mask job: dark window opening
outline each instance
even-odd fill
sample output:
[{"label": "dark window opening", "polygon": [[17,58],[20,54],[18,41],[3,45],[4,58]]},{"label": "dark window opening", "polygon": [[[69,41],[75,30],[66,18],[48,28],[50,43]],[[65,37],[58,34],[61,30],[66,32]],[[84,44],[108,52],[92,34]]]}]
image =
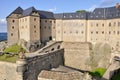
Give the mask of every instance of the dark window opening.
[{"label": "dark window opening", "polygon": [[102,34],[104,34],[104,31],[102,31]]},{"label": "dark window opening", "polygon": [[11,36],[13,36],[13,33],[11,33]]},{"label": "dark window opening", "polygon": [[16,20],[12,20],[13,24],[15,21]]},{"label": "dark window opening", "polygon": [[51,37],[50,35],[49,40],[52,40],[52,36]]},{"label": "dark window opening", "polygon": [[104,27],[104,24],[101,25]]},{"label": "dark window opening", "polygon": [[96,31],[96,34],[98,34],[98,31]]},{"label": "dark window opening", "polygon": [[36,28],[36,25],[34,25],[34,28]]},{"label": "dark window opening", "polygon": [[60,45],[58,45],[57,49],[60,49]]},{"label": "dark window opening", "polygon": [[109,23],[109,28],[111,25],[111,23]]},{"label": "dark window opening", "polygon": [[36,21],[36,18],[34,18],[34,21]]},{"label": "dark window opening", "polygon": [[14,26],[12,26],[12,29],[14,29]]},{"label": "dark window opening", "polygon": [[54,48],[52,48],[51,51],[54,51]]}]

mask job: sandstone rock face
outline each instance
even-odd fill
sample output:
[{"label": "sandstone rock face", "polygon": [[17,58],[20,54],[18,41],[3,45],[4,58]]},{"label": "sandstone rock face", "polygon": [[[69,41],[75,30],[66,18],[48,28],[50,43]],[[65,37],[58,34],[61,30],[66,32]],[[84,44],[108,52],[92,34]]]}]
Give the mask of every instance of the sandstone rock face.
[{"label": "sandstone rock face", "polygon": [[93,47],[92,53],[90,55],[90,61],[89,62],[92,69],[94,69],[98,67],[107,68],[109,66],[110,62],[111,52],[111,48],[109,44],[105,43],[96,43]]},{"label": "sandstone rock face", "polygon": [[5,43],[7,42],[0,42],[0,51],[3,51],[5,48],[7,44]]}]

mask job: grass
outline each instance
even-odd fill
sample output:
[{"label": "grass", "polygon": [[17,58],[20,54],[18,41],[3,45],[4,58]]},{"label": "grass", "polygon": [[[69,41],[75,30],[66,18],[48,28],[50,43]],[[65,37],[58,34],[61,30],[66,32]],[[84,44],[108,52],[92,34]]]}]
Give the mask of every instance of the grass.
[{"label": "grass", "polygon": [[18,53],[20,50],[21,46],[20,46],[16,44],[14,45],[13,45],[5,49],[4,52],[5,52]]},{"label": "grass", "polygon": [[8,55],[4,54],[6,55],[1,55],[0,57],[0,61],[3,61],[15,63],[17,58],[19,57],[17,56],[13,56],[11,57],[7,54]]},{"label": "grass", "polygon": [[[20,46],[16,44],[11,46],[10,46],[3,51],[5,53],[2,55],[0,55],[0,61],[12,62],[15,63],[17,58],[18,58],[18,54],[21,50],[21,52],[25,52],[27,51]],[[7,54],[8,53],[10,54]]]},{"label": "grass", "polygon": [[93,76],[100,77],[102,77],[106,71],[106,69],[104,68],[98,68],[89,73]]},{"label": "grass", "polygon": [[[20,51],[24,52],[22,51],[26,52],[27,51],[20,46],[16,44],[14,45],[13,45],[5,49],[4,52],[7,53],[7,52],[10,53],[19,53],[19,51]],[[22,49],[22,50],[21,51],[21,49]]]}]

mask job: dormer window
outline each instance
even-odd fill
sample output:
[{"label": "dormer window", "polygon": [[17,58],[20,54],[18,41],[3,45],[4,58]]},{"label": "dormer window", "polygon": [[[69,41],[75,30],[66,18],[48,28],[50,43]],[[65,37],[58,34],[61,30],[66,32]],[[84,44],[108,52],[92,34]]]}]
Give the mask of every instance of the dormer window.
[{"label": "dormer window", "polygon": [[66,17],[65,15],[64,18]]},{"label": "dormer window", "polygon": [[93,18],[93,16],[89,16],[92,18]]},{"label": "dormer window", "polygon": [[78,17],[78,15],[75,16]]},{"label": "dormer window", "polygon": [[72,17],[72,15],[69,16]]},{"label": "dormer window", "polygon": [[98,13],[101,14],[101,12]]}]

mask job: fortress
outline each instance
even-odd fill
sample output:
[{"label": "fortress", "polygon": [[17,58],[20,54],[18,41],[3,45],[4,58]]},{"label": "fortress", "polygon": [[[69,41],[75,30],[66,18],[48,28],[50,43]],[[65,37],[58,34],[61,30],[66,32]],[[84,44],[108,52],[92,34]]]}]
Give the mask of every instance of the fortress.
[{"label": "fortress", "polygon": [[[90,12],[85,11],[81,12],[67,13],[63,13],[55,14],[51,12],[38,10],[33,7],[24,10],[20,7],[19,7],[12,12],[12,13],[7,16],[8,36],[8,44],[10,45],[18,43],[21,41],[24,41],[30,45],[35,44],[43,44],[47,42],[51,42],[46,45],[40,49],[34,52],[27,54],[25,54],[25,58],[16,60],[16,63],[11,64],[4,62],[0,62],[1,69],[0,73],[2,78],[0,80],[33,80],[49,80],[53,80],[59,76],[59,80],[61,80],[61,78],[65,78],[65,80],[76,80],[76,79],[80,80],[91,80],[91,76],[89,77],[84,76],[83,72],[77,73],[79,72],[74,72],[74,69],[85,71],[90,71],[95,69],[96,68],[102,67],[107,69],[107,71],[103,77],[104,78],[108,80],[112,77],[108,74],[114,74],[114,70],[117,70],[116,65],[113,64],[114,60],[115,51],[119,53],[119,50],[117,50],[120,46],[120,7],[118,3],[116,5],[112,7],[102,8],[96,8],[94,11]],[[66,74],[68,78],[69,79],[66,79]],[[64,67],[60,67],[61,64]],[[111,66],[114,66],[114,68],[111,68]],[[15,75],[10,75],[12,73]],[[120,65],[118,64],[117,64],[118,67]],[[110,55],[113,53],[114,55]],[[71,79],[73,78],[77,78],[75,79]],[[62,68],[65,67],[67,68]],[[45,75],[47,74],[48,76]],[[87,78],[89,79],[84,79]]]},{"label": "fortress", "polygon": [[55,14],[51,12],[38,10],[33,7],[27,8],[29,9],[24,10],[20,7],[19,7],[15,10],[8,16],[7,15],[8,33],[8,43],[12,44],[16,43],[20,40],[22,39],[28,42],[32,42],[36,43],[46,42],[51,40],[55,41],[74,42],[90,42],[94,44],[98,42],[105,42],[110,44],[113,50],[115,46],[120,44],[120,6],[117,2],[116,6],[112,7],[104,8],[97,8],[92,12],[83,12],[65,13]]},{"label": "fortress", "polygon": [[51,12],[38,10],[33,7],[23,10],[21,7],[19,7],[15,10],[8,16],[7,17],[8,35],[8,43],[11,44],[17,43],[18,41],[22,39],[28,42],[32,42],[37,43],[46,42],[51,40],[55,41],[74,42],[90,42],[93,44],[97,43],[98,42],[104,42],[110,44],[112,49],[114,49],[116,45],[119,45],[120,43],[120,7],[118,3],[113,7],[101,8],[97,8],[92,12],[81,12],[67,13],[63,13],[55,14]]}]

